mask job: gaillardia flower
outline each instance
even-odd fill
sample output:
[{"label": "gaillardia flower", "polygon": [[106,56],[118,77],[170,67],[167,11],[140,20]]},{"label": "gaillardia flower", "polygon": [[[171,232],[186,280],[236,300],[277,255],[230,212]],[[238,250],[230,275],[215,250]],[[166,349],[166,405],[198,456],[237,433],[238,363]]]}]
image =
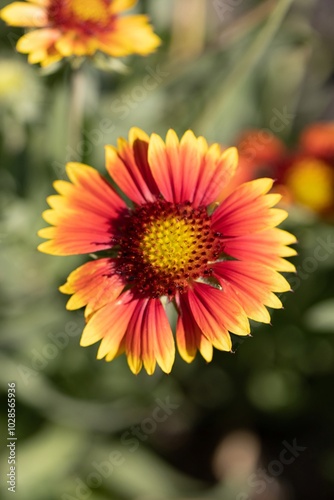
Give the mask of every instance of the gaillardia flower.
[{"label": "gaillardia flower", "polygon": [[241,177],[243,181],[254,179],[263,175],[274,176],[277,182],[275,189],[283,195],[283,203],[288,204],[294,204],[305,208],[330,222],[334,222],[334,122],[319,122],[307,126],[301,133],[294,149],[288,150],[280,139],[268,131],[255,130],[244,133],[238,143],[238,149],[240,153],[240,163],[243,168],[239,169],[238,181]]},{"label": "gaillardia flower", "polygon": [[0,17],[10,26],[34,28],[18,40],[17,51],[29,54],[28,61],[33,64],[38,63],[45,66],[69,56],[92,56],[99,50],[113,57],[119,57],[131,54],[147,55],[156,49],[160,43],[159,37],[155,35],[145,15],[135,15],[123,17],[119,14],[135,5],[137,0],[28,0],[24,2],[13,2],[0,11]]},{"label": "gaillardia flower", "polygon": [[172,129],[168,132],[165,143],[156,133],[149,136],[137,128],[132,128],[128,140],[120,139],[117,147],[106,146],[106,167],[110,176],[124,195],[124,199],[94,168],[78,163],[68,163],[67,173],[71,182],[59,180],[53,185],[59,194],[48,198],[51,209],[43,213],[44,219],[54,226],[40,230],[40,236],[49,239],[38,247],[43,252],[58,255],[94,253],[96,258],[76,269],[60,289],[64,293],[72,295],[67,305],[68,310],[85,307],[86,326],[81,339],[82,347],[101,341],[97,357],[110,361],[125,350],[131,371],[138,373],[143,365],[150,375],[157,364],[167,373],[171,370],[175,356],[174,339],[165,308],[174,307],[177,313],[176,340],[180,354],[185,361],[192,362],[198,349],[207,362],[212,359],[213,347],[230,352],[232,345],[230,334],[247,335],[251,332],[248,318],[269,324],[270,317],[266,307],[281,308],[281,302],[274,293],[290,290],[289,284],[277,271],[295,271],[294,266],[283,258],[296,254],[288,245],[295,242],[294,236],[276,227],[288,215],[284,210],[272,208],[280,199],[279,194],[267,194],[274,181],[265,178],[242,184],[221,201],[221,193],[234,174],[237,164],[237,150],[233,148],[222,151],[218,144],[208,145],[205,139],[187,131],[180,140]]}]

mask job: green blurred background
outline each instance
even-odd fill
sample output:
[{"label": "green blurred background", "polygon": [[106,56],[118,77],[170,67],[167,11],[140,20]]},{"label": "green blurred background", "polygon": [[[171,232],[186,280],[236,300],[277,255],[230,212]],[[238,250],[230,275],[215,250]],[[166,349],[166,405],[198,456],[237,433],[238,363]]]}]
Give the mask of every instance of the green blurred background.
[{"label": "green blurred background", "polygon": [[[73,78],[68,64],[52,74],[31,66],[13,48],[22,31],[1,25],[0,96],[1,281],[0,338],[1,427],[1,498],[12,498],[13,493],[7,491],[7,383],[15,380],[17,389],[17,498],[24,500],[121,500],[129,499],[148,500],[198,498],[237,500],[328,500],[334,498],[334,293],[334,273],[333,226],[294,208],[285,227],[297,235],[299,256],[293,259],[300,273],[290,281],[295,291],[284,298],[284,309],[272,313],[272,326],[253,324],[253,337],[242,341],[235,337],[235,354],[216,352],[210,365],[199,357],[189,366],[178,357],[171,374],[132,375],[123,356],[110,363],[95,360],[96,346],[80,348],[79,340],[83,325],[82,312],[65,311],[66,298],[57,290],[72,270],[86,260],[82,257],[53,257],[37,253],[37,230],[45,225],[41,217],[54,179],[65,178],[64,165],[68,160],[83,161],[104,172],[104,144],[113,144],[134,125],[164,135],[170,126],[180,134],[189,128],[213,141],[231,146],[246,127],[271,128],[275,116],[284,116],[278,135],[292,147],[303,127],[315,121],[334,119],[333,78],[334,44],[334,13],[332,0],[266,1],[238,0],[142,0],[136,10],[148,13],[164,45],[149,58],[129,57],[119,71],[105,71],[85,62],[75,82],[78,101],[84,96],[83,117],[69,97]],[[81,136],[73,132],[76,119],[83,123]],[[326,258],[317,259],[319,244]]]}]

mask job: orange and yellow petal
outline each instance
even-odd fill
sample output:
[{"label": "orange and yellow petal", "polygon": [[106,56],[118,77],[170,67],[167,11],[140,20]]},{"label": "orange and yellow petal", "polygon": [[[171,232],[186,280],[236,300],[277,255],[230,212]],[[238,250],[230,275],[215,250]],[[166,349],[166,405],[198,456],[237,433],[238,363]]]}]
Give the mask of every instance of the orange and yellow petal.
[{"label": "orange and yellow petal", "polygon": [[295,272],[295,266],[284,258],[296,255],[296,250],[288,246],[289,245],[296,243],[296,238],[290,233],[281,229],[275,228],[248,235],[243,235],[232,238],[226,238],[224,241],[224,252],[228,255],[243,261],[249,261],[258,264],[270,267],[275,270],[281,272]]},{"label": "orange and yellow petal", "polygon": [[51,46],[44,50],[37,50],[29,53],[28,58],[28,62],[33,63],[39,62],[42,67],[46,67],[53,64],[58,63],[63,57],[55,48],[53,43]]},{"label": "orange and yellow petal", "polygon": [[122,352],[125,351],[130,369],[136,374],[144,367],[148,374],[153,374],[157,363],[165,373],[170,373],[174,361],[175,349],[172,331],[160,299],[143,299],[134,298],[130,292],[126,292],[116,299],[102,307],[90,317],[82,335],[81,342],[82,347],[90,345],[101,340],[97,355],[98,360],[104,358],[109,362]]},{"label": "orange and yellow petal", "polygon": [[[191,131],[186,132],[180,142],[174,130],[169,130],[166,137],[166,142],[156,134],[152,134],[150,138],[148,153],[148,160],[151,168],[152,174],[165,200],[177,203],[188,200],[192,202],[193,193],[195,189],[196,175],[198,175],[200,164],[200,158],[198,153],[197,140]],[[191,178],[190,176],[191,166],[193,169]]]},{"label": "orange and yellow petal", "polygon": [[21,2],[14,2],[0,10],[0,18],[4,21],[10,26],[19,27],[36,28],[43,27],[47,25],[48,21],[46,10],[37,4],[35,5],[31,3]]},{"label": "orange and yellow petal", "polygon": [[96,36],[99,42],[99,49],[114,57],[121,57],[133,54],[145,56],[155,51],[157,47],[161,44],[161,39],[154,33],[146,15],[132,15],[134,16],[121,17],[115,18],[113,29],[110,33],[101,33]]},{"label": "orange and yellow petal", "polygon": [[171,371],[175,355],[175,348],[173,336],[171,328],[160,299],[141,299],[137,304],[127,330],[125,341],[125,350],[131,371],[136,374],[144,367],[148,374],[152,374],[157,363],[166,374]]},{"label": "orange and yellow petal", "polygon": [[113,0],[111,3],[110,8],[110,12],[113,14],[117,14],[123,11],[131,9],[137,2],[137,0]]},{"label": "orange and yellow petal", "polygon": [[[146,322],[147,328],[147,335],[148,341],[153,342],[153,352],[159,366],[166,373],[170,373],[174,362],[175,354],[175,347],[174,340],[171,328],[163,306],[159,299],[151,299],[149,302],[146,313],[147,318]],[[144,365],[145,367],[145,353],[143,353]]]},{"label": "orange and yellow petal", "polygon": [[[131,370],[134,374],[138,374],[141,370],[143,365],[142,352],[142,344],[144,340],[147,341],[147,336],[143,339],[144,335],[143,329],[144,323],[146,305],[147,305],[149,299],[144,299],[138,303],[137,303],[128,326],[128,332],[125,341],[125,346],[128,364]],[[150,353],[146,345],[146,365],[152,374],[155,369],[156,362],[152,355],[152,349]]]},{"label": "orange and yellow petal", "polygon": [[158,197],[159,191],[151,173],[147,158],[147,154],[149,138],[144,132],[136,128],[130,130],[129,139],[129,143],[124,139],[119,139],[118,144],[118,148],[111,146],[106,146],[106,167],[110,176],[120,188],[127,197],[138,204],[153,201]]},{"label": "orange and yellow petal", "polygon": [[176,329],[176,339],[178,351],[183,359],[188,363],[192,362],[195,357],[198,349],[199,350],[204,359],[208,362],[212,361],[213,353],[213,345],[203,334],[195,320],[190,310],[187,296],[186,294],[179,297],[179,314]]},{"label": "orange and yellow petal", "polygon": [[51,0],[27,0],[29,4],[30,3],[35,4],[45,7],[48,7],[50,3]]},{"label": "orange and yellow petal", "polygon": [[48,58],[48,53],[47,49],[37,49],[37,50],[30,52],[28,56],[28,62],[31,64],[40,63]]},{"label": "orange and yellow petal", "polygon": [[279,194],[266,194],[271,188],[273,184],[273,180],[264,178],[245,183],[240,186],[222,202],[213,215],[213,229],[228,237],[233,236],[245,235],[274,227],[281,223],[288,215],[284,210],[271,207],[277,204],[281,197]]},{"label": "orange and yellow petal", "polygon": [[122,347],[122,342],[137,302],[136,300],[132,300],[132,295],[128,292],[124,292],[117,300],[107,304],[96,312],[89,320],[83,332],[80,342],[80,346],[89,346],[101,340],[97,355],[98,359],[106,358],[110,362],[119,352]]},{"label": "orange and yellow petal", "polygon": [[80,36],[74,31],[69,31],[62,34],[58,39],[55,44],[55,50],[63,57],[69,57],[73,55],[79,57],[89,55],[93,55],[98,48],[98,44],[97,40],[93,37],[84,37]]},{"label": "orange and yellow petal", "polygon": [[168,130],[165,143],[158,134],[152,134],[149,145],[148,158],[153,176],[165,200],[176,203],[191,201],[195,206],[208,205],[218,199],[224,185],[228,183],[234,174],[237,164],[237,155],[235,147],[223,152],[217,143],[208,148],[206,141],[201,137],[196,138],[192,131],[187,131],[183,136],[180,141],[173,130]]},{"label": "orange and yellow petal", "polygon": [[189,308],[196,322],[203,334],[212,344],[216,349],[227,351],[231,350],[232,344],[229,332],[239,335],[248,335],[250,332],[250,326],[246,315],[242,308],[235,299],[223,291],[203,283],[195,283],[193,287],[188,289],[187,298],[189,302]]},{"label": "orange and yellow petal", "polygon": [[209,205],[215,202],[220,202],[225,189],[231,182],[237,170],[238,160],[238,153],[236,148],[229,148],[222,151],[220,146],[217,144],[213,144],[208,150],[205,156],[202,160],[199,179],[196,188],[196,194],[194,198],[194,203],[197,205]]},{"label": "orange and yellow petal", "polygon": [[59,37],[60,33],[58,29],[45,28],[28,32],[19,39],[16,46],[18,51],[22,53],[30,53],[44,51],[48,51]]},{"label": "orange and yellow petal", "polygon": [[116,220],[122,209],[126,207],[125,203],[121,200],[107,181],[94,169],[86,165],[70,162],[67,166],[67,173],[72,183],[64,181],[56,181],[54,185],[59,195],[50,196],[47,201],[52,208],[43,213],[44,219],[54,226],[39,230],[40,237],[50,239],[39,246],[40,251],[57,255],[69,255],[93,252],[113,247],[112,238],[117,231]]},{"label": "orange and yellow petal", "polygon": [[270,323],[270,316],[265,306],[278,308],[282,305],[273,292],[285,292],[290,290],[290,286],[286,279],[277,272],[270,268],[259,264],[255,264],[251,260],[247,261],[225,261],[212,264],[214,274],[219,281],[224,291],[235,298],[242,307],[249,318],[264,323]]},{"label": "orange and yellow petal", "polygon": [[[224,291],[203,283],[195,283],[193,289],[190,289],[189,298],[189,304],[195,304],[200,302],[203,308],[216,317],[217,323],[223,326],[223,328],[236,335],[249,335],[250,331],[250,327],[248,319],[245,313],[239,304],[234,299],[229,297]],[[194,316],[195,319],[204,333],[204,330],[201,326],[201,322],[197,320],[195,313]]]},{"label": "orange and yellow petal", "polygon": [[116,300],[124,289],[125,285],[120,276],[115,273],[115,259],[105,258],[101,258],[87,263],[79,267],[68,276],[66,283],[58,289],[63,293],[73,295],[69,300],[66,307],[70,310],[74,310],[86,306],[85,312],[85,316],[89,317],[103,306]]}]

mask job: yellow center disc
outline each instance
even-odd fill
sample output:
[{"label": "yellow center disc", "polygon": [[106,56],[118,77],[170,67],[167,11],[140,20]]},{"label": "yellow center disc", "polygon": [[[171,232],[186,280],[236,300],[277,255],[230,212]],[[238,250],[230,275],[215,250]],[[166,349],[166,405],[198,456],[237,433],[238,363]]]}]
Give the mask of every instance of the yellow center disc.
[{"label": "yellow center disc", "polygon": [[71,9],[74,15],[82,21],[90,21],[94,22],[105,21],[108,17],[108,9],[106,3],[102,0],[71,0]]},{"label": "yellow center disc", "polygon": [[161,268],[167,272],[179,271],[187,265],[196,251],[197,232],[192,225],[188,224],[186,220],[173,217],[168,219],[155,221],[147,228],[147,231],[141,242],[140,247],[145,260],[150,263],[153,267]]}]

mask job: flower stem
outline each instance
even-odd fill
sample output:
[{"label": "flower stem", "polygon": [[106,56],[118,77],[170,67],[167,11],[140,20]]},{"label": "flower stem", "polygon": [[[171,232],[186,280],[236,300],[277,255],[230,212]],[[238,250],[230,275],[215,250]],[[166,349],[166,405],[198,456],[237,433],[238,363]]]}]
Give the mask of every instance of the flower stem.
[{"label": "flower stem", "polygon": [[69,105],[68,130],[68,144],[70,151],[76,153],[76,158],[79,162],[82,158],[82,151],[80,147],[80,143],[82,136],[82,127],[84,119],[85,111],[86,83],[85,75],[82,69],[73,69],[71,77],[70,102]]},{"label": "flower stem", "polygon": [[279,0],[276,4],[263,27],[238,62],[232,69],[225,79],[223,83],[219,85],[218,89],[215,95],[210,94],[210,101],[198,119],[196,125],[203,132],[214,126],[224,110],[225,105],[229,103],[233,94],[238,91],[247,77],[257,65],[266,51],[270,43],[278,31],[293,0]]}]

